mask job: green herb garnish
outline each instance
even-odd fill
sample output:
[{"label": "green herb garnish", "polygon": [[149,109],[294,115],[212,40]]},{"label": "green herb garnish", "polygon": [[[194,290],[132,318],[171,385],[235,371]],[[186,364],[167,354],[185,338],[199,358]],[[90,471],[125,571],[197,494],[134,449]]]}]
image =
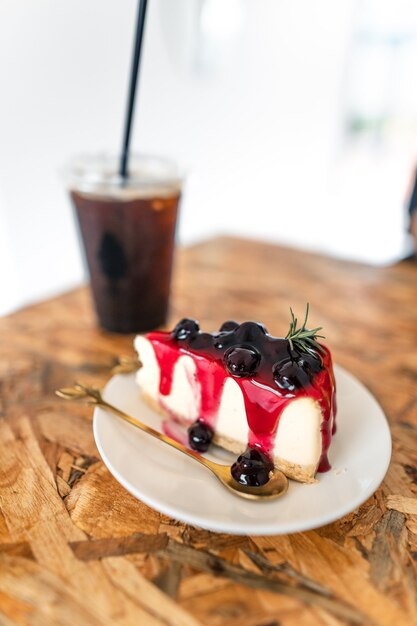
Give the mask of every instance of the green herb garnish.
[{"label": "green herb garnish", "polygon": [[324,336],[317,333],[323,328],[319,327],[309,330],[306,326],[309,312],[309,303],[307,303],[305,316],[303,324],[300,328],[297,328],[298,321],[293,312],[292,308],[290,306],[291,320],[289,330],[285,338],[288,339],[290,346],[292,350],[297,349],[302,352],[306,352],[315,356],[319,352],[323,353],[325,352],[323,348],[317,341],[318,338],[325,338]]}]

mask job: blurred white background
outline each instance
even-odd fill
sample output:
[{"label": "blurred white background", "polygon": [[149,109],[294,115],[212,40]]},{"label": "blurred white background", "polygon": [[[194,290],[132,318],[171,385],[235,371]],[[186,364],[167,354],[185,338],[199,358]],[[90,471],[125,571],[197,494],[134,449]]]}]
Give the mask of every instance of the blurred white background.
[{"label": "blurred white background", "polygon": [[[405,201],[410,178],[417,159],[417,4],[408,0],[224,0],[149,0],[140,88],[133,140],[134,149],[174,157],[188,169],[188,180],[182,208],[179,241],[186,244],[221,232],[257,237],[373,263],[389,263],[407,252]],[[59,172],[68,157],[81,151],[118,151],[121,139],[137,0],[72,0],[64,3],[53,0],[2,0],[0,7],[0,263],[0,314],[78,284],[84,275],[72,211]]]}]

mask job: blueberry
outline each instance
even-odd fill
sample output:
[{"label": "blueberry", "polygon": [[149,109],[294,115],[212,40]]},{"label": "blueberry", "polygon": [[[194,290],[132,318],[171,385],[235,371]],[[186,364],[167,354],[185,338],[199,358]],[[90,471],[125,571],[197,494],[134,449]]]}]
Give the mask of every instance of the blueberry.
[{"label": "blueberry", "polygon": [[315,354],[315,355],[307,353],[303,353],[297,360],[298,365],[308,372],[313,374],[316,374],[323,369],[323,363],[321,358],[319,354]]},{"label": "blueberry", "polygon": [[250,342],[258,340],[263,335],[267,334],[267,330],[263,324],[256,322],[252,321],[248,321],[241,324],[238,331],[238,335],[241,341],[246,342]]},{"label": "blueberry", "polygon": [[213,432],[211,428],[206,424],[198,420],[188,428],[188,434],[190,447],[196,451],[205,452],[208,448],[212,440],[213,436]]},{"label": "blueberry", "polygon": [[260,361],[260,356],[258,352],[251,347],[239,346],[229,348],[225,353],[224,358],[224,363],[227,370],[233,376],[240,378],[253,375],[256,371]]},{"label": "blueberry", "polygon": [[227,332],[232,331],[239,327],[239,324],[236,322],[232,320],[227,320],[229,321],[225,321],[220,328],[220,332]]},{"label": "blueberry", "polygon": [[199,325],[197,321],[188,318],[184,318],[177,324],[172,333],[175,339],[180,340],[184,340],[198,333],[199,329]]},{"label": "blueberry", "polygon": [[243,454],[239,456],[235,463],[231,466],[231,473],[234,479],[241,484],[255,487],[263,485],[269,481],[269,474],[274,468],[273,463],[269,457],[258,449],[256,448],[248,448]]},{"label": "blueberry", "polygon": [[311,374],[294,360],[285,360],[275,364],[273,368],[273,375],[276,385],[285,391],[292,391],[308,386],[311,382]]},{"label": "blueberry", "polygon": [[204,332],[200,332],[190,337],[190,347],[195,350],[200,350],[209,349],[213,344],[213,337],[210,333]]},{"label": "blueberry", "polygon": [[223,350],[225,347],[224,338],[224,334],[219,333],[219,334],[216,335],[213,341],[213,347],[219,350]]}]

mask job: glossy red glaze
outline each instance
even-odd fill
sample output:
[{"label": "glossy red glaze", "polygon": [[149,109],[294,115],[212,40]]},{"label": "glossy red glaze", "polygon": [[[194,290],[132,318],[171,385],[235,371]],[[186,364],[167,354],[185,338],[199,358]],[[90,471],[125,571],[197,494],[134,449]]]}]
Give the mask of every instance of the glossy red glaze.
[{"label": "glossy red glaze", "polygon": [[[282,391],[274,382],[271,371],[265,367],[252,377],[241,378],[233,377],[240,387],[244,400],[248,425],[248,443],[250,447],[257,447],[269,456],[272,452],[280,416],[287,405],[295,398],[308,396],[317,401],[321,407],[323,418],[321,430],[322,438],[322,450],[318,471],[324,472],[330,469],[327,453],[335,427],[335,385],[330,352],[324,347],[323,367],[314,377],[311,384],[306,387],[289,392]],[[161,371],[160,386],[160,402],[164,407],[164,396],[170,395],[175,364],[181,355],[192,355],[196,368],[195,378],[190,381],[199,402],[199,419],[215,430],[222,390],[226,380],[230,375],[224,368],[222,356],[219,352],[212,349],[193,349],[174,339],[171,333],[153,332],[146,335],[152,344]]]}]

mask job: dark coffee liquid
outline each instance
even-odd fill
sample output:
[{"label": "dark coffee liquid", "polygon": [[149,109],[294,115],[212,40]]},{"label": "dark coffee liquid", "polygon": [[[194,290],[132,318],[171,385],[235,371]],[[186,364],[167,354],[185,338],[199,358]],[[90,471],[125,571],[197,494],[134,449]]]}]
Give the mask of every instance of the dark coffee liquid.
[{"label": "dark coffee liquid", "polygon": [[77,214],[82,235],[96,309],[101,325],[107,330],[125,333],[141,332],[153,329],[164,324],[167,318],[178,204],[180,196],[179,192],[166,197],[139,198],[126,200],[115,198],[105,198],[73,191],[71,195]]}]

